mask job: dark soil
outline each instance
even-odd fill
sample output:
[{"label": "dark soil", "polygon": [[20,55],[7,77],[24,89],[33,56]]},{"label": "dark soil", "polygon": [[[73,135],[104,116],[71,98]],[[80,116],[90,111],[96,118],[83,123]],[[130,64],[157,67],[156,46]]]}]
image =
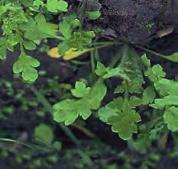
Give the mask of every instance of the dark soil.
[{"label": "dark soil", "polygon": [[149,41],[153,38],[155,33],[160,30],[164,28],[167,25],[173,25],[177,21],[176,17],[178,14],[174,11],[176,11],[176,5],[178,8],[178,4],[176,1],[170,0],[101,0],[102,8],[102,12],[104,16],[103,21],[103,23],[102,23],[105,28],[109,28],[113,29],[116,33],[119,39],[122,40],[133,43],[137,43],[142,44]]}]

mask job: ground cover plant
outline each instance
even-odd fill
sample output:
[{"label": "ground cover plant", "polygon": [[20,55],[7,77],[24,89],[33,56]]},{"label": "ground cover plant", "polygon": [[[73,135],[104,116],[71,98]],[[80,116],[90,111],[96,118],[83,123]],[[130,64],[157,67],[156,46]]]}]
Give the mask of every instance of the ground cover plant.
[{"label": "ground cover plant", "polygon": [[[166,52],[159,50],[161,44],[165,48],[164,43],[170,42],[173,34],[176,42],[177,36],[177,16],[176,9],[178,5],[176,1],[160,0],[137,2],[133,0],[123,0],[119,1],[113,0],[35,0],[1,0],[0,7],[1,36],[0,41],[0,58],[5,65],[11,54],[15,53],[11,67],[14,80],[26,87],[23,91],[18,89],[14,97],[20,104],[19,111],[26,111],[35,110],[35,119],[44,119],[49,116],[49,125],[42,121],[34,124],[33,136],[37,142],[46,145],[44,152],[51,155],[45,159],[51,163],[55,163],[60,160],[55,153],[61,149],[61,142],[56,140],[53,131],[54,123],[59,125],[61,130],[66,134],[79,149],[77,153],[84,160],[78,168],[83,168],[87,164],[91,169],[92,161],[90,157],[94,152],[84,153],[81,144],[69,127],[74,126],[91,138],[90,127],[84,127],[94,119],[112,129],[107,132],[113,132],[129,146],[121,153],[111,152],[112,156],[124,159],[123,168],[137,168],[137,160],[140,168],[155,168],[156,164],[152,161],[157,161],[161,158],[161,150],[166,148],[170,142],[175,146],[166,152],[171,157],[177,156],[178,106],[178,87],[177,74],[171,69],[167,69],[166,63],[176,67],[178,60],[178,54],[177,49]],[[73,73],[69,78],[63,79],[67,74],[65,69],[59,78],[51,78],[47,70],[56,74],[54,65],[43,65],[46,55],[57,63],[59,68],[62,64]],[[12,104],[2,106],[0,117],[4,121],[10,117],[17,108]],[[5,95],[11,98],[14,94],[12,84],[1,79],[2,87],[9,87]],[[136,162],[127,161],[130,150],[142,154],[152,153],[145,155],[144,163],[139,157],[129,157]],[[48,167],[48,163],[43,162],[43,160],[34,160],[29,168]],[[101,162],[97,167],[114,168],[118,167],[116,163]],[[33,153],[29,152],[27,156],[18,156],[16,162],[32,159]],[[3,134],[1,142],[17,142]],[[27,89],[36,97],[31,100],[27,99],[31,94],[24,98]],[[2,156],[7,157],[7,150],[3,150]],[[157,152],[154,143],[161,149]],[[16,146],[10,153],[16,153]],[[35,146],[40,149],[37,145],[30,145],[31,148]],[[111,151],[110,146],[106,153]]]}]

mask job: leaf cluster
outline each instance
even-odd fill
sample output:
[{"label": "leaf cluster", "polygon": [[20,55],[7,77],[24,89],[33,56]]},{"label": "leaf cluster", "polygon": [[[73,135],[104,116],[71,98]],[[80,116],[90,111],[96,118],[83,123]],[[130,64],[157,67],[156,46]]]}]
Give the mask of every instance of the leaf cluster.
[{"label": "leaf cluster", "polygon": [[[68,49],[83,50],[91,45],[92,41],[95,37],[94,31],[88,31],[84,30],[76,14],[72,14],[68,16],[62,17],[64,13],[68,12],[69,5],[67,1],[63,0],[46,0],[48,1],[40,0],[29,0],[31,1],[23,0],[16,1],[8,0],[6,1],[2,0],[0,3],[0,19],[2,35],[0,38],[0,59],[6,59],[8,51],[13,52],[16,50],[20,50],[20,51],[19,60],[23,60],[20,57],[23,56],[29,56],[28,51],[36,50],[42,41],[50,38],[58,41],[59,45],[59,49],[63,55]],[[23,71],[22,76],[23,80],[29,80],[33,83],[38,77],[36,70],[33,78],[31,77],[27,78],[28,75],[30,75],[27,71]],[[58,23],[54,23],[53,17],[58,14],[60,17]],[[13,68],[15,74],[21,71],[18,71]],[[19,62],[18,60],[14,64],[14,68]],[[24,59],[23,62],[28,61]],[[28,65],[26,62],[24,66]],[[39,66],[33,66],[34,68]],[[27,68],[23,70],[30,69]]]},{"label": "leaf cluster", "polygon": [[[133,134],[139,132],[139,129],[142,125],[142,109],[147,106],[151,112],[154,111],[161,120],[153,122],[151,126],[146,132],[150,133],[148,137],[152,139],[156,133],[160,132],[164,129],[163,125],[167,125],[171,131],[178,131],[177,119],[178,101],[178,82],[172,80],[166,79],[166,74],[161,65],[157,64],[152,66],[150,61],[145,54],[141,57],[136,53],[134,49],[124,46],[121,50],[122,57],[119,65],[115,67],[106,66],[99,61],[97,64],[95,72],[99,79],[100,83],[97,82],[93,87],[86,87],[85,83],[80,81],[76,83],[75,88],[71,90],[72,95],[79,99],[66,99],[54,105],[54,119],[59,122],[64,122],[68,125],[74,122],[78,116],[82,116],[83,119],[87,119],[92,113],[96,112],[100,120],[112,127],[112,131],[117,133],[122,139],[126,140],[131,139]],[[112,79],[113,77],[118,78],[122,81],[114,90],[113,99],[107,103],[103,102],[103,98],[107,95],[106,90],[106,85],[102,82]],[[92,106],[91,102],[96,103],[96,105]],[[94,89],[95,87],[95,92],[90,92]],[[107,86],[107,92],[109,89]]]}]

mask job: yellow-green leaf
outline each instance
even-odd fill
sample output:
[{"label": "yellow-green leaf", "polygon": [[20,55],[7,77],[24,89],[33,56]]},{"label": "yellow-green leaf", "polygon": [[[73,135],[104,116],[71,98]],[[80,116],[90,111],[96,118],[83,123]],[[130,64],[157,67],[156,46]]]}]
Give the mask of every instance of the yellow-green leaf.
[{"label": "yellow-green leaf", "polygon": [[78,50],[74,48],[70,48],[68,51],[67,50],[63,56],[62,55],[61,53],[60,55],[60,52],[56,46],[55,48],[53,48],[48,51],[48,55],[53,58],[60,58],[62,57],[64,61],[65,60],[71,60],[76,58],[84,54],[85,53],[90,52],[88,51],[94,50],[90,48],[82,50]]}]

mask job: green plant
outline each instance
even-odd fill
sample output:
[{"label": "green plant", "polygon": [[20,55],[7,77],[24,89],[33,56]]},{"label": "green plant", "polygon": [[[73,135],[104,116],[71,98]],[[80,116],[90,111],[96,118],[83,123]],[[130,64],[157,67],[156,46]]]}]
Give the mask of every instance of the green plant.
[{"label": "green plant", "polygon": [[63,54],[66,51],[71,48],[75,48],[79,50],[82,50],[90,45],[92,40],[95,36],[94,31],[84,31],[80,22],[75,14],[71,14],[70,16],[63,17],[62,21],[56,24],[52,23],[53,15],[60,14],[67,12],[68,6],[68,2],[64,0],[54,0],[46,2],[42,0],[35,0],[25,1],[27,0],[13,1],[9,0],[7,1],[1,1],[0,4],[1,13],[0,14],[0,22],[2,26],[2,35],[0,39],[0,58],[5,59],[7,55],[7,50],[12,52],[19,48],[20,52],[19,59],[14,63],[13,68],[13,72],[22,76],[23,79],[28,82],[34,82],[38,77],[38,73],[36,69],[41,64],[35,58],[28,55],[28,51],[35,50],[42,41],[47,38],[51,38],[60,42],[59,49]]},{"label": "green plant", "polygon": [[[0,18],[2,35],[0,39],[0,58],[5,59],[7,55],[7,51],[12,51],[19,50],[20,52],[18,59],[13,65],[13,72],[22,77],[24,81],[30,83],[35,82],[38,77],[38,73],[37,69],[40,65],[39,61],[28,52],[38,50],[39,45],[46,39],[50,39],[57,41],[59,54],[64,56],[68,51],[79,52],[77,56],[90,51],[91,69],[90,77],[77,81],[68,98],[58,102],[53,107],[53,117],[55,121],[69,125],[76,121],[79,116],[86,120],[93,115],[112,127],[112,131],[117,133],[122,139],[127,140],[132,138],[133,134],[141,132],[141,126],[145,124],[142,119],[149,110],[151,117],[155,112],[159,121],[160,126],[155,122],[149,130],[150,135],[154,132],[160,132],[167,128],[173,132],[178,130],[178,124],[177,126],[178,116],[177,114],[178,106],[177,100],[178,96],[177,90],[178,86],[178,82],[173,79],[171,80],[167,78],[162,66],[160,64],[152,65],[146,54],[139,53],[134,49],[138,48],[147,53],[161,57],[170,61],[177,62],[178,58],[177,52],[167,56],[150,50],[138,45],[129,45],[122,42],[114,41],[103,42],[98,40],[97,34],[103,31],[98,28],[87,29],[84,25],[84,21],[95,20],[101,16],[100,9],[101,7],[97,1],[93,8],[90,2],[85,0],[79,4],[79,10],[75,10],[71,12],[67,10],[71,4],[64,0],[50,0],[46,1],[40,0],[22,0],[16,1],[8,0],[0,2]],[[119,53],[108,61],[109,63],[102,62],[102,55],[99,54],[99,49],[113,45],[119,46]],[[111,80],[115,78],[119,80],[116,84]],[[108,93],[112,93],[112,96],[107,100]],[[48,111],[52,109],[48,104]],[[56,16],[60,19],[55,21]]]},{"label": "green plant", "polygon": [[[166,79],[166,74],[160,64],[152,66],[149,59],[147,58],[145,53],[141,58],[133,49],[124,46],[122,50],[122,56],[121,63],[117,66],[113,68],[108,66],[107,68],[100,62],[98,62],[95,72],[99,78],[99,82],[97,82],[90,88],[83,82],[76,82],[75,89],[72,89],[71,92],[74,98],[69,100],[64,100],[58,103],[53,106],[54,116],[54,121],[63,122],[67,125],[71,124],[79,115],[85,120],[91,113],[92,109],[100,119],[100,120],[112,126],[112,131],[118,133],[121,138],[126,140],[131,138],[133,133],[138,133],[138,126],[142,124],[141,117],[144,116],[144,111],[149,107],[149,111],[157,113],[162,122],[162,125],[167,124],[168,129],[172,131],[178,131],[176,120],[177,121],[176,115],[177,109],[177,88],[178,82],[172,80]],[[106,82],[113,77],[118,77],[121,81],[114,90],[114,95],[110,102],[106,103],[102,100],[107,96],[107,92]],[[95,90],[95,92],[91,91]]]}]

